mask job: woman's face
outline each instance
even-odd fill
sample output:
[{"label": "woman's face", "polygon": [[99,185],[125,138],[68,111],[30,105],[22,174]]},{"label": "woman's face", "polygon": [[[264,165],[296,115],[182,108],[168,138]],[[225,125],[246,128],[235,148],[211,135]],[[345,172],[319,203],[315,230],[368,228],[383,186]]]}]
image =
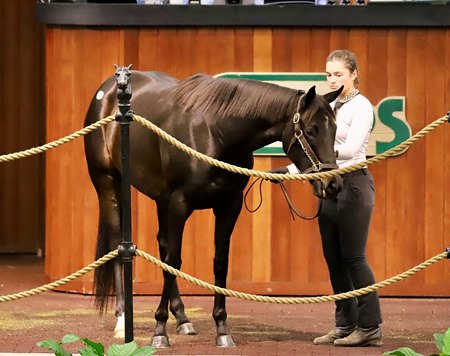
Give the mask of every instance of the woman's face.
[{"label": "woman's face", "polygon": [[351,73],[349,69],[345,66],[345,62],[340,60],[333,60],[326,63],[326,67],[327,81],[329,85],[331,90],[338,90],[343,84],[344,88],[339,98],[342,98],[354,90],[354,81],[357,76],[356,70]]}]

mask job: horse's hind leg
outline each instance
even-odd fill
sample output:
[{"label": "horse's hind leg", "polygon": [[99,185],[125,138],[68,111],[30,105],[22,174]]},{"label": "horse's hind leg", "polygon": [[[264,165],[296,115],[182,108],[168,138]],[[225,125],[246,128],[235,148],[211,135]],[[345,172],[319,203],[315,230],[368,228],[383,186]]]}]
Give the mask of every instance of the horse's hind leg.
[{"label": "horse's hind leg", "polygon": [[[119,188],[120,190],[120,178],[106,173],[100,173],[94,177],[94,183],[98,195],[100,212],[99,217],[99,232],[96,255],[97,259],[118,248],[121,241],[120,208],[121,206]],[[125,334],[124,317],[124,295],[122,273],[122,265],[120,259],[116,258],[99,267],[95,272],[96,297],[102,310],[106,310],[109,296],[114,286],[116,300],[115,305],[115,314],[117,321],[114,332],[114,337],[119,338],[124,338]]]},{"label": "horse's hind leg", "polygon": [[[159,230],[158,233],[158,239],[160,255],[161,260],[175,268],[180,270],[181,264],[181,249],[182,235],[186,221],[192,212],[182,199],[176,199],[173,195],[170,199],[157,201]],[[176,319],[177,325],[177,333],[194,335],[196,332],[185,313],[184,306],[180,296],[175,276],[165,271],[164,272],[164,285],[161,300],[155,315],[157,323],[152,340],[152,346],[159,348],[164,348],[170,346],[166,329],[166,325],[168,317],[169,303],[170,305],[170,310]]]},{"label": "horse's hind leg", "polygon": [[[219,287],[226,288],[226,284],[228,269],[230,239],[236,222],[241,210],[242,204],[242,193],[239,197],[235,197],[235,199],[231,199],[227,202],[222,201],[214,208],[215,220],[215,252],[214,263],[215,285]],[[232,337],[229,333],[226,321],[227,317],[226,306],[226,299],[225,295],[215,293],[213,316],[216,324],[217,332],[216,345],[220,347],[235,347],[236,345]]]}]

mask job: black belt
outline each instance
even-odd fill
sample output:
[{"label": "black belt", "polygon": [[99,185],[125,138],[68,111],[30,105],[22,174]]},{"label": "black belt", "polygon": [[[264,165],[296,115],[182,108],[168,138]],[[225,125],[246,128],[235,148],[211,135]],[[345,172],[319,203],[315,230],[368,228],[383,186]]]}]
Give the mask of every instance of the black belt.
[{"label": "black belt", "polygon": [[368,173],[368,172],[367,168],[363,168],[347,173],[341,174],[342,179],[343,178],[356,176],[367,175]]}]

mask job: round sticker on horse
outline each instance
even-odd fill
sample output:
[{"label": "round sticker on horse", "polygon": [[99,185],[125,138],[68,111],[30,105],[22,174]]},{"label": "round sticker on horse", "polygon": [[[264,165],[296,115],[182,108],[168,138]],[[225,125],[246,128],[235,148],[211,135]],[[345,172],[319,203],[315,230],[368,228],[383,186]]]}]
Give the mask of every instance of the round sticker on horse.
[{"label": "round sticker on horse", "polygon": [[[306,92],[253,80],[217,78],[205,75],[195,75],[181,81],[165,73],[133,71],[126,67],[119,67],[129,71],[131,87],[133,91],[132,108],[134,112],[147,119],[186,145],[213,158],[241,167],[253,168],[253,151],[276,141],[282,141],[284,150],[291,161],[303,172],[336,169],[334,146],[336,128],[335,115],[329,104],[340,94],[341,89],[322,95],[316,94],[314,86]],[[177,269],[181,269],[181,242],[185,223],[195,209],[212,209],[215,216],[215,248],[214,264],[215,286],[226,288],[229,255],[230,237],[242,208],[243,192],[249,177],[220,169],[188,155],[136,122],[130,122],[130,179],[132,186],[156,202],[159,227],[157,236],[161,260]],[[96,257],[100,257],[117,248],[121,241],[120,210],[121,155],[119,123],[113,122],[85,136],[85,151],[90,176],[98,195],[100,211]],[[160,303],[155,314],[156,326],[151,345],[158,347],[169,347],[169,341],[166,329],[169,307],[176,319],[178,332],[186,334],[196,334],[195,330],[185,313],[175,276],[164,272],[164,285]],[[97,305],[103,312],[108,304],[108,297],[114,288],[116,299],[115,315],[119,318],[124,312],[124,298],[121,262],[115,259],[96,269],[94,281]],[[116,96],[116,77],[111,75],[97,90],[105,93],[101,100],[94,97],[87,113],[85,125],[89,125],[116,112],[118,103]],[[235,346],[226,324],[227,315],[224,295],[214,294],[213,316],[217,329],[216,345],[226,347]],[[323,188],[330,197],[342,186],[342,179],[338,176],[322,180]],[[309,149],[304,151],[305,141]]]}]

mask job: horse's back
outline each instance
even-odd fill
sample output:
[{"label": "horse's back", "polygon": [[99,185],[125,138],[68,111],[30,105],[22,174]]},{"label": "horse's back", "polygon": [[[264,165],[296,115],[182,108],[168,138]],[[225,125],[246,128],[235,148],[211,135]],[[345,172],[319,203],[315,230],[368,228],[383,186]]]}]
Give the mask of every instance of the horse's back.
[{"label": "horse's back", "polygon": [[[164,72],[150,71],[132,71],[130,79],[130,84],[132,91],[132,102],[143,93],[147,95],[157,95],[161,92],[178,84],[179,81],[175,78]],[[117,108],[117,88],[115,76],[113,75],[108,78],[100,85],[91,101],[85,120],[85,125],[89,125],[100,119],[113,114]]]},{"label": "horse's back", "polygon": [[164,91],[170,90],[179,83],[178,79],[164,72],[152,71],[132,71],[130,82],[134,97],[137,97],[142,94],[149,95],[156,95]]}]

